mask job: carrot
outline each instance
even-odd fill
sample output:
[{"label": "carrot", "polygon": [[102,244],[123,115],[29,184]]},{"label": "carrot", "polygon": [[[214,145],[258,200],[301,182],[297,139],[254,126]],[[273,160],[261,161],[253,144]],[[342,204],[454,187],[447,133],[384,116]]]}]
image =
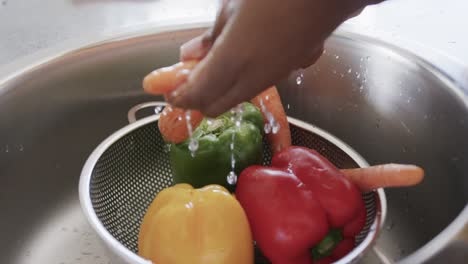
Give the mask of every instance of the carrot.
[{"label": "carrot", "polygon": [[291,135],[286,113],[282,104],[281,99],[276,87],[272,86],[255,97],[250,101],[255,105],[261,110],[266,124],[268,124],[272,121],[268,118],[269,112],[275,121],[279,126],[279,131],[273,131],[268,134],[268,139],[270,143],[272,150],[274,153],[278,152],[287,147],[291,145]]},{"label": "carrot", "polygon": [[[160,131],[162,135],[165,140],[174,143],[180,143],[189,137],[189,132],[187,126],[186,114],[186,110],[169,106],[164,109],[159,118],[158,125]],[[191,110],[189,123],[191,124],[193,131],[198,126],[204,117],[202,113],[198,111]]]},{"label": "carrot", "polygon": [[412,165],[390,164],[386,164],[384,165],[378,165],[366,168],[348,169],[341,170],[342,173],[359,187],[363,191],[369,191],[380,188],[389,187],[396,187],[413,186],[421,182],[424,177],[424,170],[419,167]]},{"label": "carrot", "polygon": [[[289,124],[277,89],[273,86],[261,93],[252,100],[252,103],[261,109],[266,123],[270,123],[268,113],[270,113],[274,120],[279,126],[279,131],[275,130],[268,134],[268,138],[270,142],[273,152],[277,152],[286,147],[291,146],[291,138]],[[185,82],[192,69],[199,63],[195,60],[176,63],[175,65],[158,69],[149,74],[144,78],[143,85],[145,91],[151,94],[160,95],[165,95],[171,92],[179,85]],[[187,128],[184,126],[185,122],[180,122],[180,115],[185,120],[184,110],[173,108],[172,112],[163,112],[159,121],[159,127],[162,134],[166,140],[177,143],[185,140],[188,136]],[[199,122],[203,117],[201,113],[193,111],[195,117],[191,119],[193,129],[198,126]]]},{"label": "carrot", "polygon": [[192,69],[197,65],[198,61],[187,61],[183,62],[180,62],[174,65],[162,68],[155,70],[146,76],[143,81],[143,87],[146,92],[151,94],[158,95],[164,95],[172,91],[179,85],[185,82]]}]

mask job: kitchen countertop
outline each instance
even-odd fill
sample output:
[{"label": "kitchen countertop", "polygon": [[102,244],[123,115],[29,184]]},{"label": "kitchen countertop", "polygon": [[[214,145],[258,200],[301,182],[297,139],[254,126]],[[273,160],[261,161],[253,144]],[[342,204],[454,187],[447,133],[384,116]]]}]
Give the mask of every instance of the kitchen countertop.
[{"label": "kitchen countertop", "polygon": [[[155,26],[172,21],[213,21],[218,5],[218,0],[65,0],[48,0],[46,5],[42,0],[0,0],[0,66],[4,66],[30,55],[65,42],[77,42],[86,38],[89,42],[147,26]],[[468,9],[468,2],[464,0],[450,0],[446,1],[434,0],[392,0],[378,6],[367,8],[361,15],[347,22],[344,27],[352,28],[360,33],[380,38],[399,45],[411,50],[418,51],[421,45],[426,49],[435,50],[440,54],[444,54],[456,59],[463,63],[468,63],[468,23],[465,16]],[[426,53],[425,57],[430,60],[431,55]]]}]

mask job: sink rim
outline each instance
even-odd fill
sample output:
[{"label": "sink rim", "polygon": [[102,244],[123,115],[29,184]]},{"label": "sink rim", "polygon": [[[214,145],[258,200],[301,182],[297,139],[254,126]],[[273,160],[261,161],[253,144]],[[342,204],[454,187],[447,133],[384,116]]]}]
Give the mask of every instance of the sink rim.
[{"label": "sink rim", "polygon": [[[155,27],[146,27],[138,30],[134,30],[112,37],[107,36],[99,40],[91,41],[85,44],[78,44],[69,45],[73,42],[68,42],[63,45],[46,50],[44,53],[31,55],[18,62],[13,64],[9,64],[4,68],[0,68],[0,97],[4,92],[8,91],[7,87],[14,87],[16,82],[40,69],[61,61],[81,52],[92,49],[101,49],[106,47],[111,44],[120,43],[124,44],[131,40],[144,40],[163,33],[175,33],[186,30],[189,31],[194,31],[206,29],[211,23],[209,22],[188,22],[178,23],[173,21],[166,24]],[[433,74],[439,79],[443,81],[446,85],[456,96],[462,100],[468,110],[468,80],[461,79],[442,69],[449,63],[451,67],[462,69],[463,66],[447,57],[445,61],[438,65],[433,64],[414,53],[385,41],[366,36],[349,29],[344,28],[340,28],[333,35],[333,37],[345,38],[355,41],[361,41],[379,47],[391,50],[421,66]],[[454,219],[451,223],[446,226],[443,230],[424,245],[400,261],[400,263],[418,263],[428,260],[439,252],[454,239],[463,228],[468,225],[468,203]]]}]

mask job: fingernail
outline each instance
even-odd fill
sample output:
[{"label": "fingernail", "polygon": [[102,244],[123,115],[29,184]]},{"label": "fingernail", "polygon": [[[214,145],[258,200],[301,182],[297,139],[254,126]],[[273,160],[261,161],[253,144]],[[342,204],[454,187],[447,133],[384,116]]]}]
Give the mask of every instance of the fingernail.
[{"label": "fingernail", "polygon": [[191,59],[197,59],[203,56],[203,47],[201,39],[197,37],[183,44],[180,48],[180,55],[182,60]]}]

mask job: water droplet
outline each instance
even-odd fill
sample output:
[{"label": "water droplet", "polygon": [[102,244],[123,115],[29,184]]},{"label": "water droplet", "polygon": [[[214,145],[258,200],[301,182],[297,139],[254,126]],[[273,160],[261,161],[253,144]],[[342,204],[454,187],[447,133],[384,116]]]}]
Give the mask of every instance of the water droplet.
[{"label": "water droplet", "polygon": [[154,110],[155,114],[160,114],[163,109],[163,106],[156,106]]},{"label": "water droplet", "polygon": [[18,149],[21,153],[22,152],[24,151],[24,146],[21,144],[19,144]]},{"label": "water droplet", "polygon": [[6,145],[5,148],[5,152],[8,153],[9,151],[9,145]]},{"label": "water droplet", "polygon": [[176,119],[179,121],[182,121],[182,116],[180,116]]},{"label": "water droplet", "polygon": [[199,144],[198,140],[191,138],[193,139],[190,139],[188,148],[189,148],[190,151],[193,158],[195,156],[195,152],[198,150]]},{"label": "water droplet", "polygon": [[277,134],[280,129],[280,124],[275,121],[275,123],[274,121],[271,127],[272,131],[273,134]]},{"label": "water droplet", "polygon": [[361,75],[359,72],[356,76],[357,79],[360,79]]},{"label": "water droplet", "polygon": [[410,96],[407,100],[407,103],[409,103],[413,100],[412,99]]},{"label": "water droplet", "polygon": [[342,73],[340,73],[340,78],[344,78],[345,75]]},{"label": "water droplet", "polygon": [[389,223],[386,227],[386,229],[390,231],[394,226],[394,222],[393,221],[389,221]]},{"label": "water droplet", "polygon": [[241,124],[241,121],[240,120],[236,120],[235,123],[236,127],[238,127],[239,128]]},{"label": "water droplet", "polygon": [[177,90],[173,90],[175,91],[171,92],[171,97],[177,97],[178,95],[178,91]]},{"label": "water droplet", "polygon": [[372,56],[366,56],[366,60],[369,61],[370,61],[371,57]]},{"label": "water droplet", "polygon": [[360,93],[362,93],[363,89],[364,91],[364,87],[362,84],[359,88]]},{"label": "water droplet", "polygon": [[340,57],[339,55],[336,55],[335,58],[336,59],[338,60]]},{"label": "water droplet", "polygon": [[296,83],[297,85],[301,85],[303,81],[303,79],[302,72],[300,75],[296,77]]},{"label": "water droplet", "polygon": [[348,72],[348,74],[352,73],[352,68],[348,68],[347,74]]},{"label": "water droplet", "polygon": [[272,128],[270,124],[268,123],[267,122],[264,126],[264,130],[266,134],[269,134],[271,132]]},{"label": "water droplet", "polygon": [[192,136],[192,125],[190,121],[191,121],[191,111],[189,110],[190,111],[186,111],[185,116],[187,129],[189,136],[190,139],[188,148],[191,153],[191,156],[194,157],[197,150],[198,150],[199,144],[197,139],[193,139]]},{"label": "water droplet", "polygon": [[362,57],[361,56],[360,61],[363,62],[364,58]]},{"label": "water droplet", "polygon": [[336,76],[337,72],[336,70],[335,70],[333,70],[333,74],[335,74]]},{"label": "water droplet", "polygon": [[233,185],[235,185],[237,181],[237,176],[235,172],[234,171],[230,171],[227,177],[227,180],[228,184]]},{"label": "water droplet", "polygon": [[287,104],[287,109],[290,109],[290,104]]},{"label": "water droplet", "polygon": [[232,154],[231,157],[231,167],[233,171],[235,169],[236,161],[234,157],[234,154]]},{"label": "water droplet", "polygon": [[210,125],[214,124],[213,123],[213,119],[209,118],[207,120],[207,124]]},{"label": "water droplet", "polygon": [[230,149],[233,150],[234,150],[234,142],[231,142],[230,145]]}]

